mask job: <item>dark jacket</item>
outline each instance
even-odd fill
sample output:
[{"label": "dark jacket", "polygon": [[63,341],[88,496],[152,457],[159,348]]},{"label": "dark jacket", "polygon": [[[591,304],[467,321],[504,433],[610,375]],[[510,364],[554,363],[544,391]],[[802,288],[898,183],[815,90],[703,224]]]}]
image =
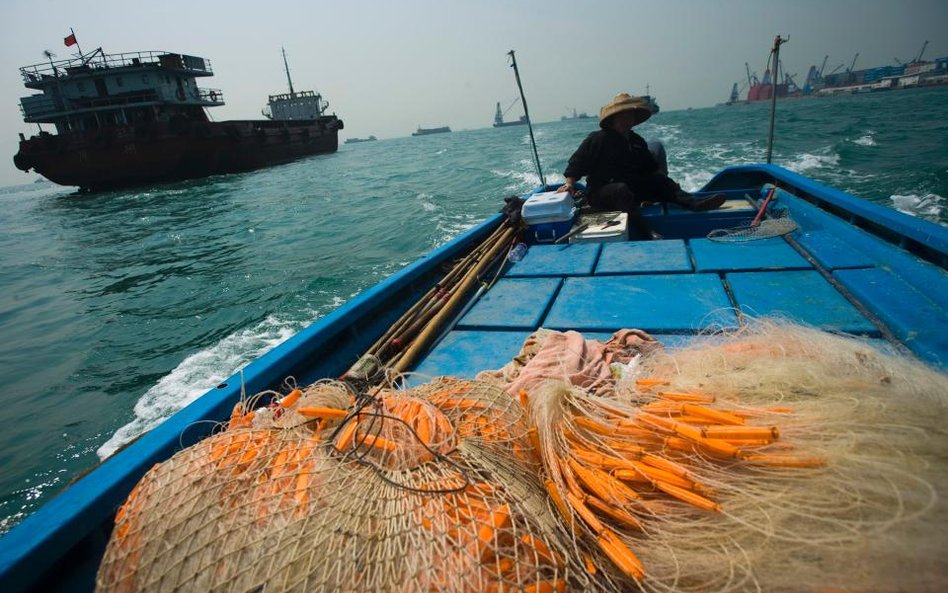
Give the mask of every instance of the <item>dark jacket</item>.
[{"label": "dark jacket", "polygon": [[594,197],[605,184],[616,182],[624,182],[634,189],[640,187],[645,180],[659,171],[659,165],[648,149],[647,143],[642,137],[631,131],[628,140],[620,133],[612,129],[601,129],[588,135],[571,157],[563,176],[579,179],[585,176],[587,180],[587,192]]}]

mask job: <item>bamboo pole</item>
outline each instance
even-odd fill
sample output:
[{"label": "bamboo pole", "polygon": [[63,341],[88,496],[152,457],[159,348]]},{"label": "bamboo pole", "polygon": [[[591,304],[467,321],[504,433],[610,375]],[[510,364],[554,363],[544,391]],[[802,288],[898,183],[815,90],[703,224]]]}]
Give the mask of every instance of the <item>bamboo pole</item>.
[{"label": "bamboo pole", "polygon": [[505,228],[503,232],[487,254],[481,257],[473,268],[465,276],[446,303],[414,340],[411,345],[392,368],[396,373],[404,372],[413,363],[429,344],[436,332],[450,317],[457,308],[482,273],[489,268],[515,235],[514,228]]},{"label": "bamboo pole", "polygon": [[474,263],[476,259],[499,235],[504,226],[500,226],[461,259],[457,261],[441,280],[424,295],[385,332],[372,346],[366,353],[377,355],[404,327],[420,316],[453,288],[457,281],[464,276],[468,267]]},{"label": "bamboo pole", "polygon": [[[410,340],[426,326],[441,309],[449,299],[456,283],[452,277],[450,288],[441,294],[421,313],[417,315],[408,327],[389,342],[392,347],[391,358],[383,361],[383,366],[391,367],[396,363],[405,347],[409,345]],[[485,251],[492,249],[500,238],[504,227],[500,227],[471,252],[472,256],[477,255],[477,259],[465,258],[463,266],[456,266],[450,271],[453,276],[455,272],[464,271],[461,280],[469,274],[471,270],[480,260]],[[383,358],[382,351],[386,357],[389,353],[384,346],[379,350],[379,357]]]}]

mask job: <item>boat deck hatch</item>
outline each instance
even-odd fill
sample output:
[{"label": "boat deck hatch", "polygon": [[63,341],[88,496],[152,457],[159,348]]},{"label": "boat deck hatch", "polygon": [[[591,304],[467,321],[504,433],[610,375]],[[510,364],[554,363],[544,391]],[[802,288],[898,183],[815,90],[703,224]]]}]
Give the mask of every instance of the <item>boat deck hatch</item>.
[{"label": "boat deck hatch", "polygon": [[863,335],[878,335],[878,329],[849,302],[818,272],[810,270],[798,271],[781,271],[728,273],[726,277],[742,314],[753,316],[771,316],[795,321],[823,329]]},{"label": "boat deck hatch", "polygon": [[696,272],[719,272],[740,270],[812,269],[812,265],[779,236],[771,238],[746,242],[717,242],[707,239],[694,239],[689,242],[694,259]]},{"label": "boat deck hatch", "polygon": [[600,258],[595,270],[595,275],[654,273],[692,272],[693,268],[687,247],[684,240],[649,241],[645,242],[641,241],[604,244]]}]

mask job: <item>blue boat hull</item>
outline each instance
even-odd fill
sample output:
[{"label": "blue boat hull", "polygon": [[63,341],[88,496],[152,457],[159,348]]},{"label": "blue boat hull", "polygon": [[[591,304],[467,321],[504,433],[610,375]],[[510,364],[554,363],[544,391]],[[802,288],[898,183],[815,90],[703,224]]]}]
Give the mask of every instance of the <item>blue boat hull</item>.
[{"label": "blue boat hull", "polygon": [[[575,329],[596,337],[623,327],[640,327],[674,344],[713,327],[738,326],[742,315],[781,313],[786,317],[832,330],[885,340],[942,370],[948,363],[948,229],[870,203],[775,166],[753,165],[724,169],[703,190],[727,193],[736,206],[712,213],[693,213],[658,205],[644,214],[667,241],[534,246],[522,261],[508,267],[502,279],[416,367],[421,373],[470,375],[477,370],[499,367],[516,353],[523,338],[538,327]],[[88,473],[0,539],[0,582],[4,591],[93,591],[96,570],[108,539],[114,513],[148,468],[209,434],[208,420],[224,421],[241,394],[277,388],[288,375],[302,384],[340,375],[422,294],[439,280],[443,264],[468,251],[503,221],[498,214],[337,309],[277,347]],[[749,223],[757,210],[746,194],[757,200],[765,183],[781,186],[777,202],[801,227],[787,238],[774,238],[743,251],[703,239],[710,230]],[[654,294],[653,304],[641,298],[632,307],[614,295],[630,294],[629,286],[642,289],[638,294]],[[630,248],[654,250],[644,259],[630,260]]]}]

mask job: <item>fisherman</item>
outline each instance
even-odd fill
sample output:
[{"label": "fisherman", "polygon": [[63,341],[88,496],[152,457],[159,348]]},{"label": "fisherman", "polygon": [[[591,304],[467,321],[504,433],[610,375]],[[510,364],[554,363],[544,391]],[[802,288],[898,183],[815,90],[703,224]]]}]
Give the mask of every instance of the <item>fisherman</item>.
[{"label": "fisherman", "polygon": [[694,211],[712,210],[721,206],[727,198],[719,194],[708,197],[696,197],[684,191],[676,182],[669,178],[649,149],[648,143],[631,128],[646,121],[652,114],[647,98],[621,93],[600,109],[600,129],[588,135],[571,157],[564,173],[565,182],[557,191],[574,193],[574,184],[583,177],[587,177],[587,197],[590,206],[597,210],[624,211],[643,236],[650,239],[662,239],[661,235],[648,227],[639,212],[639,206],[644,202],[670,202]]}]

